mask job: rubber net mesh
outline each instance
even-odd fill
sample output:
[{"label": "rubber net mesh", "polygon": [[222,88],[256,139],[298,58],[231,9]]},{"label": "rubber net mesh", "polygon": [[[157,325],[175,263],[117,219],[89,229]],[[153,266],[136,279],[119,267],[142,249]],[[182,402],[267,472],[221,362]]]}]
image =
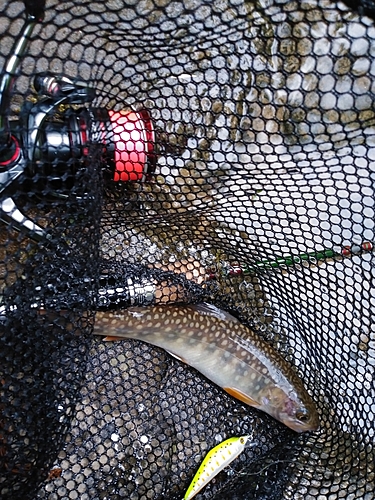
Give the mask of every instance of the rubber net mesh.
[{"label": "rubber net mesh", "polygon": [[[375,143],[374,78],[375,30],[371,18],[343,4],[326,1],[165,0],[47,1],[43,21],[36,23],[12,91],[8,116],[17,121],[30,97],[33,75],[46,72],[84,82],[97,91],[93,106],[114,110],[148,110],[155,126],[158,157],[154,174],[144,182],[109,182],[94,149],[73,181],[62,173],[58,186],[48,171],[26,169],[5,193],[23,214],[48,233],[48,243],[34,240],[27,231],[17,231],[14,222],[2,221],[0,231],[2,318],[0,325],[0,498],[5,499],[181,499],[207,451],[228,437],[250,434],[253,444],[196,496],[200,499],[375,499],[374,464],[374,370],[375,366],[374,216]],[[92,334],[97,307],[145,304],[144,294],[133,294],[137,287],[143,291],[152,282],[155,303],[208,302],[234,314],[281,353],[299,374],[318,407],[322,425],[317,433],[297,434],[270,417],[235,400],[197,372],[160,349],[139,341],[106,342]],[[0,1],[1,63],[6,60],[26,18],[23,2]]]}]

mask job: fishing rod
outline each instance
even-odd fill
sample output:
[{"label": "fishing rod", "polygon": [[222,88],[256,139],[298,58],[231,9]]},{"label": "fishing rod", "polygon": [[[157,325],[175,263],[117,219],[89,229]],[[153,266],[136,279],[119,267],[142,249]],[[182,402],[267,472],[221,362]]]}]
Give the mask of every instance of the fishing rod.
[{"label": "fishing rod", "polygon": [[219,271],[213,267],[206,268],[206,280],[212,280],[216,279],[220,276],[245,276],[254,275],[263,271],[275,269],[283,269],[291,268],[304,262],[314,264],[318,261],[327,261],[331,259],[342,258],[347,258],[356,255],[360,255],[374,250],[374,242],[363,242],[361,245],[344,246],[341,252],[337,252],[332,249],[324,249],[300,254],[277,257],[274,259],[264,259],[255,261],[254,265],[232,265],[226,262]]},{"label": "fishing rod", "polygon": [[77,280],[71,280],[47,281],[40,285],[30,283],[31,293],[27,301],[18,299],[23,295],[19,288],[19,282],[9,287],[4,295],[0,295],[0,325],[6,321],[13,313],[29,311],[57,311],[76,310],[80,311],[94,307],[95,310],[114,310],[134,306],[138,307],[143,306],[170,304],[184,304],[202,301],[204,296],[204,288],[200,285],[189,280],[184,275],[158,269],[151,270],[145,266],[137,265],[122,266],[120,269],[106,265],[106,269],[101,271],[98,278],[85,277]]}]

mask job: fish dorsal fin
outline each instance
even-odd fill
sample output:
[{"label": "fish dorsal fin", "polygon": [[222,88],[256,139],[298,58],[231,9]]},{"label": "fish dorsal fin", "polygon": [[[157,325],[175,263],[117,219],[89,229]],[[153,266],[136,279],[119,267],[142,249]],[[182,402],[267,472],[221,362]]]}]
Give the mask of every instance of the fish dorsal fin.
[{"label": "fish dorsal fin", "polygon": [[236,388],[230,387],[224,387],[223,389],[229,394],[239,400],[249,405],[254,407],[258,407],[262,405],[240,390]]},{"label": "fish dorsal fin", "polygon": [[239,320],[227,312],[222,310],[218,308],[212,304],[206,303],[197,303],[199,304],[194,304],[189,307],[203,315],[212,316],[216,318],[221,320],[235,322],[239,323]]}]

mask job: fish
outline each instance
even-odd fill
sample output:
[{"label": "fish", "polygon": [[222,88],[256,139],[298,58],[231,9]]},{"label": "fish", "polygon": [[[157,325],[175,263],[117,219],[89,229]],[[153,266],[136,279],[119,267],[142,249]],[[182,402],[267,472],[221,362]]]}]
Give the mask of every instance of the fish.
[{"label": "fish", "polygon": [[121,310],[100,310],[96,312],[93,334],[104,336],[107,342],[123,338],[140,340],[162,348],[181,361],[191,366],[228,393],[242,402],[268,414],[296,432],[316,431],[319,427],[319,418],[315,403],[305,388],[302,381],[292,367],[281,355],[259,336],[228,313],[204,303],[192,305],[157,305],[146,307],[133,307]]},{"label": "fish", "polygon": [[226,440],[219,444],[209,451],[200,466],[185,494],[184,500],[190,500],[216,476],[220,472],[239,456],[245,448],[251,436],[246,434],[245,436],[233,437]]}]

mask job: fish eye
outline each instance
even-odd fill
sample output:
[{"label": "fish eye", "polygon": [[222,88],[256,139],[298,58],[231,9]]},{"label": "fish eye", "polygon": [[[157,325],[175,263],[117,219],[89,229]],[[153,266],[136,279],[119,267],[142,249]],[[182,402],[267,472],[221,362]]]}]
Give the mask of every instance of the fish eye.
[{"label": "fish eye", "polygon": [[296,419],[297,419],[302,422],[306,422],[308,421],[310,416],[308,412],[305,410],[298,410],[296,413]]}]

